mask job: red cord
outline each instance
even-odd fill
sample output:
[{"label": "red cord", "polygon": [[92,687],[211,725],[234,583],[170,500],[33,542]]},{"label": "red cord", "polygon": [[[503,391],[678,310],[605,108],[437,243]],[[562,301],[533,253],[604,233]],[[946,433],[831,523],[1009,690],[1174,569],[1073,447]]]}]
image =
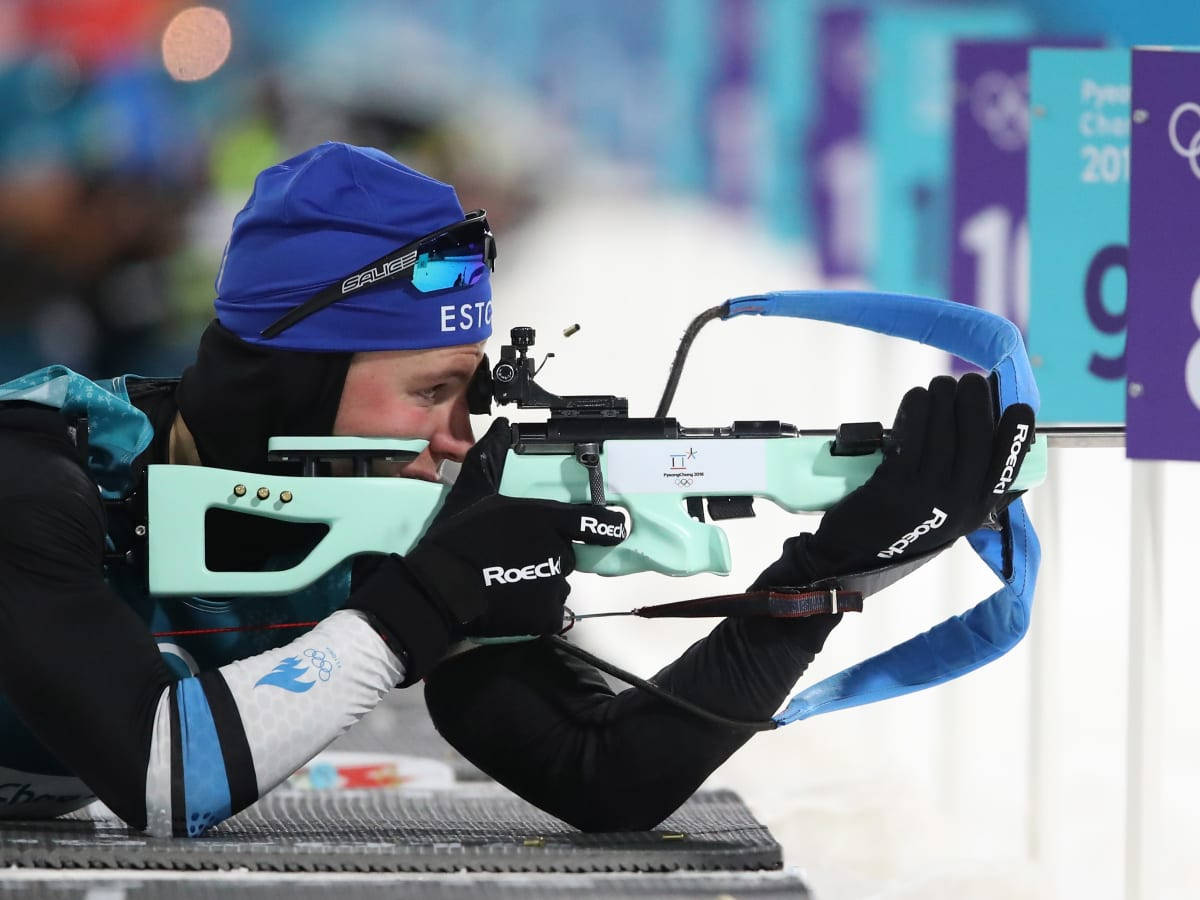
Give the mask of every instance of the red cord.
[{"label": "red cord", "polygon": [[248,631],[271,630],[291,628],[312,627],[318,624],[318,621],[308,622],[280,623],[255,626],[235,626],[214,628],[183,630],[152,633],[152,637],[184,636]]}]

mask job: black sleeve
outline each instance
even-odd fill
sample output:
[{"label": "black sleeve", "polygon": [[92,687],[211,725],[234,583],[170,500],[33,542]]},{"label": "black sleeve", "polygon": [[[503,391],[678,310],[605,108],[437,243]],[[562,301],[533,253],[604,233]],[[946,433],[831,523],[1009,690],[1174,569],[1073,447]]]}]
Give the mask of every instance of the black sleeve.
[{"label": "black sleeve", "polygon": [[78,776],[126,822],[140,828],[145,822],[145,777],[154,713],[162,690],[175,680],[143,623],[103,580],[105,519],[97,489],[78,461],[58,411],[39,410],[37,416],[6,410],[0,418],[0,609],[0,689],[30,731],[60,763]]},{"label": "black sleeve", "polygon": [[[525,799],[577,827],[590,831],[652,828],[682,804],[710,774],[749,738],[752,732],[718,726],[634,688],[615,694],[595,669],[541,641],[480,647],[442,662],[428,678],[424,695],[437,730],[474,764]],[[723,716],[741,719],[768,719],[821,648],[840,616],[822,615],[799,620],[727,619],[652,679],[666,690]]]}]

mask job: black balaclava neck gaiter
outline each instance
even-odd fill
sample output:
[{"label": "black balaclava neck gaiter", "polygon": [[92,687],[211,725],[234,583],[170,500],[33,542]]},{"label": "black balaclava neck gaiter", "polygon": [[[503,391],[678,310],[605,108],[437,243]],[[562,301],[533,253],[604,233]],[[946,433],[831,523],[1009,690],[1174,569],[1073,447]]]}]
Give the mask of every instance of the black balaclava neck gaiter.
[{"label": "black balaclava neck gaiter", "polygon": [[262,473],[278,473],[282,467],[267,463],[267,446],[270,436],[331,435],[352,353],[280,350],[244,342],[214,319],[201,337],[195,364],[185,370],[176,394],[179,409],[194,438],[203,465]]}]

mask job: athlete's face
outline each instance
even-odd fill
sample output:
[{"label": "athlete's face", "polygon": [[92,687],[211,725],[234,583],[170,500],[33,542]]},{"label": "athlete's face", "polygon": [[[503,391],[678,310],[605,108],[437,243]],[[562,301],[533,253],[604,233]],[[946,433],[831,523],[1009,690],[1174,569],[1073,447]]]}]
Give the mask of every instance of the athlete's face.
[{"label": "athlete's face", "polygon": [[430,444],[415,460],[388,473],[436,482],[438,465],[445,460],[461,461],[473,442],[466,391],[482,356],[484,344],[480,343],[419,350],[376,351],[356,354],[349,367],[333,429],[333,435],[371,436],[426,439]]}]

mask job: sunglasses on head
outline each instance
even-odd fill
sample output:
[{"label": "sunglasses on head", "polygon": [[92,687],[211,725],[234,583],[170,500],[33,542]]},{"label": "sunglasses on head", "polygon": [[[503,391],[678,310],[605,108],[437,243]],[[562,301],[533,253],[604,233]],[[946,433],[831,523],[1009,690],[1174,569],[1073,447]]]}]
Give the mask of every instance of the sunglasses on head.
[{"label": "sunglasses on head", "polygon": [[466,213],[464,220],[421,237],[385,255],[339,280],[288,312],[262,331],[260,336],[270,339],[306,318],[340,300],[381,284],[405,280],[419,293],[431,293],[467,286],[478,282],[494,269],[496,246],[484,209]]}]

